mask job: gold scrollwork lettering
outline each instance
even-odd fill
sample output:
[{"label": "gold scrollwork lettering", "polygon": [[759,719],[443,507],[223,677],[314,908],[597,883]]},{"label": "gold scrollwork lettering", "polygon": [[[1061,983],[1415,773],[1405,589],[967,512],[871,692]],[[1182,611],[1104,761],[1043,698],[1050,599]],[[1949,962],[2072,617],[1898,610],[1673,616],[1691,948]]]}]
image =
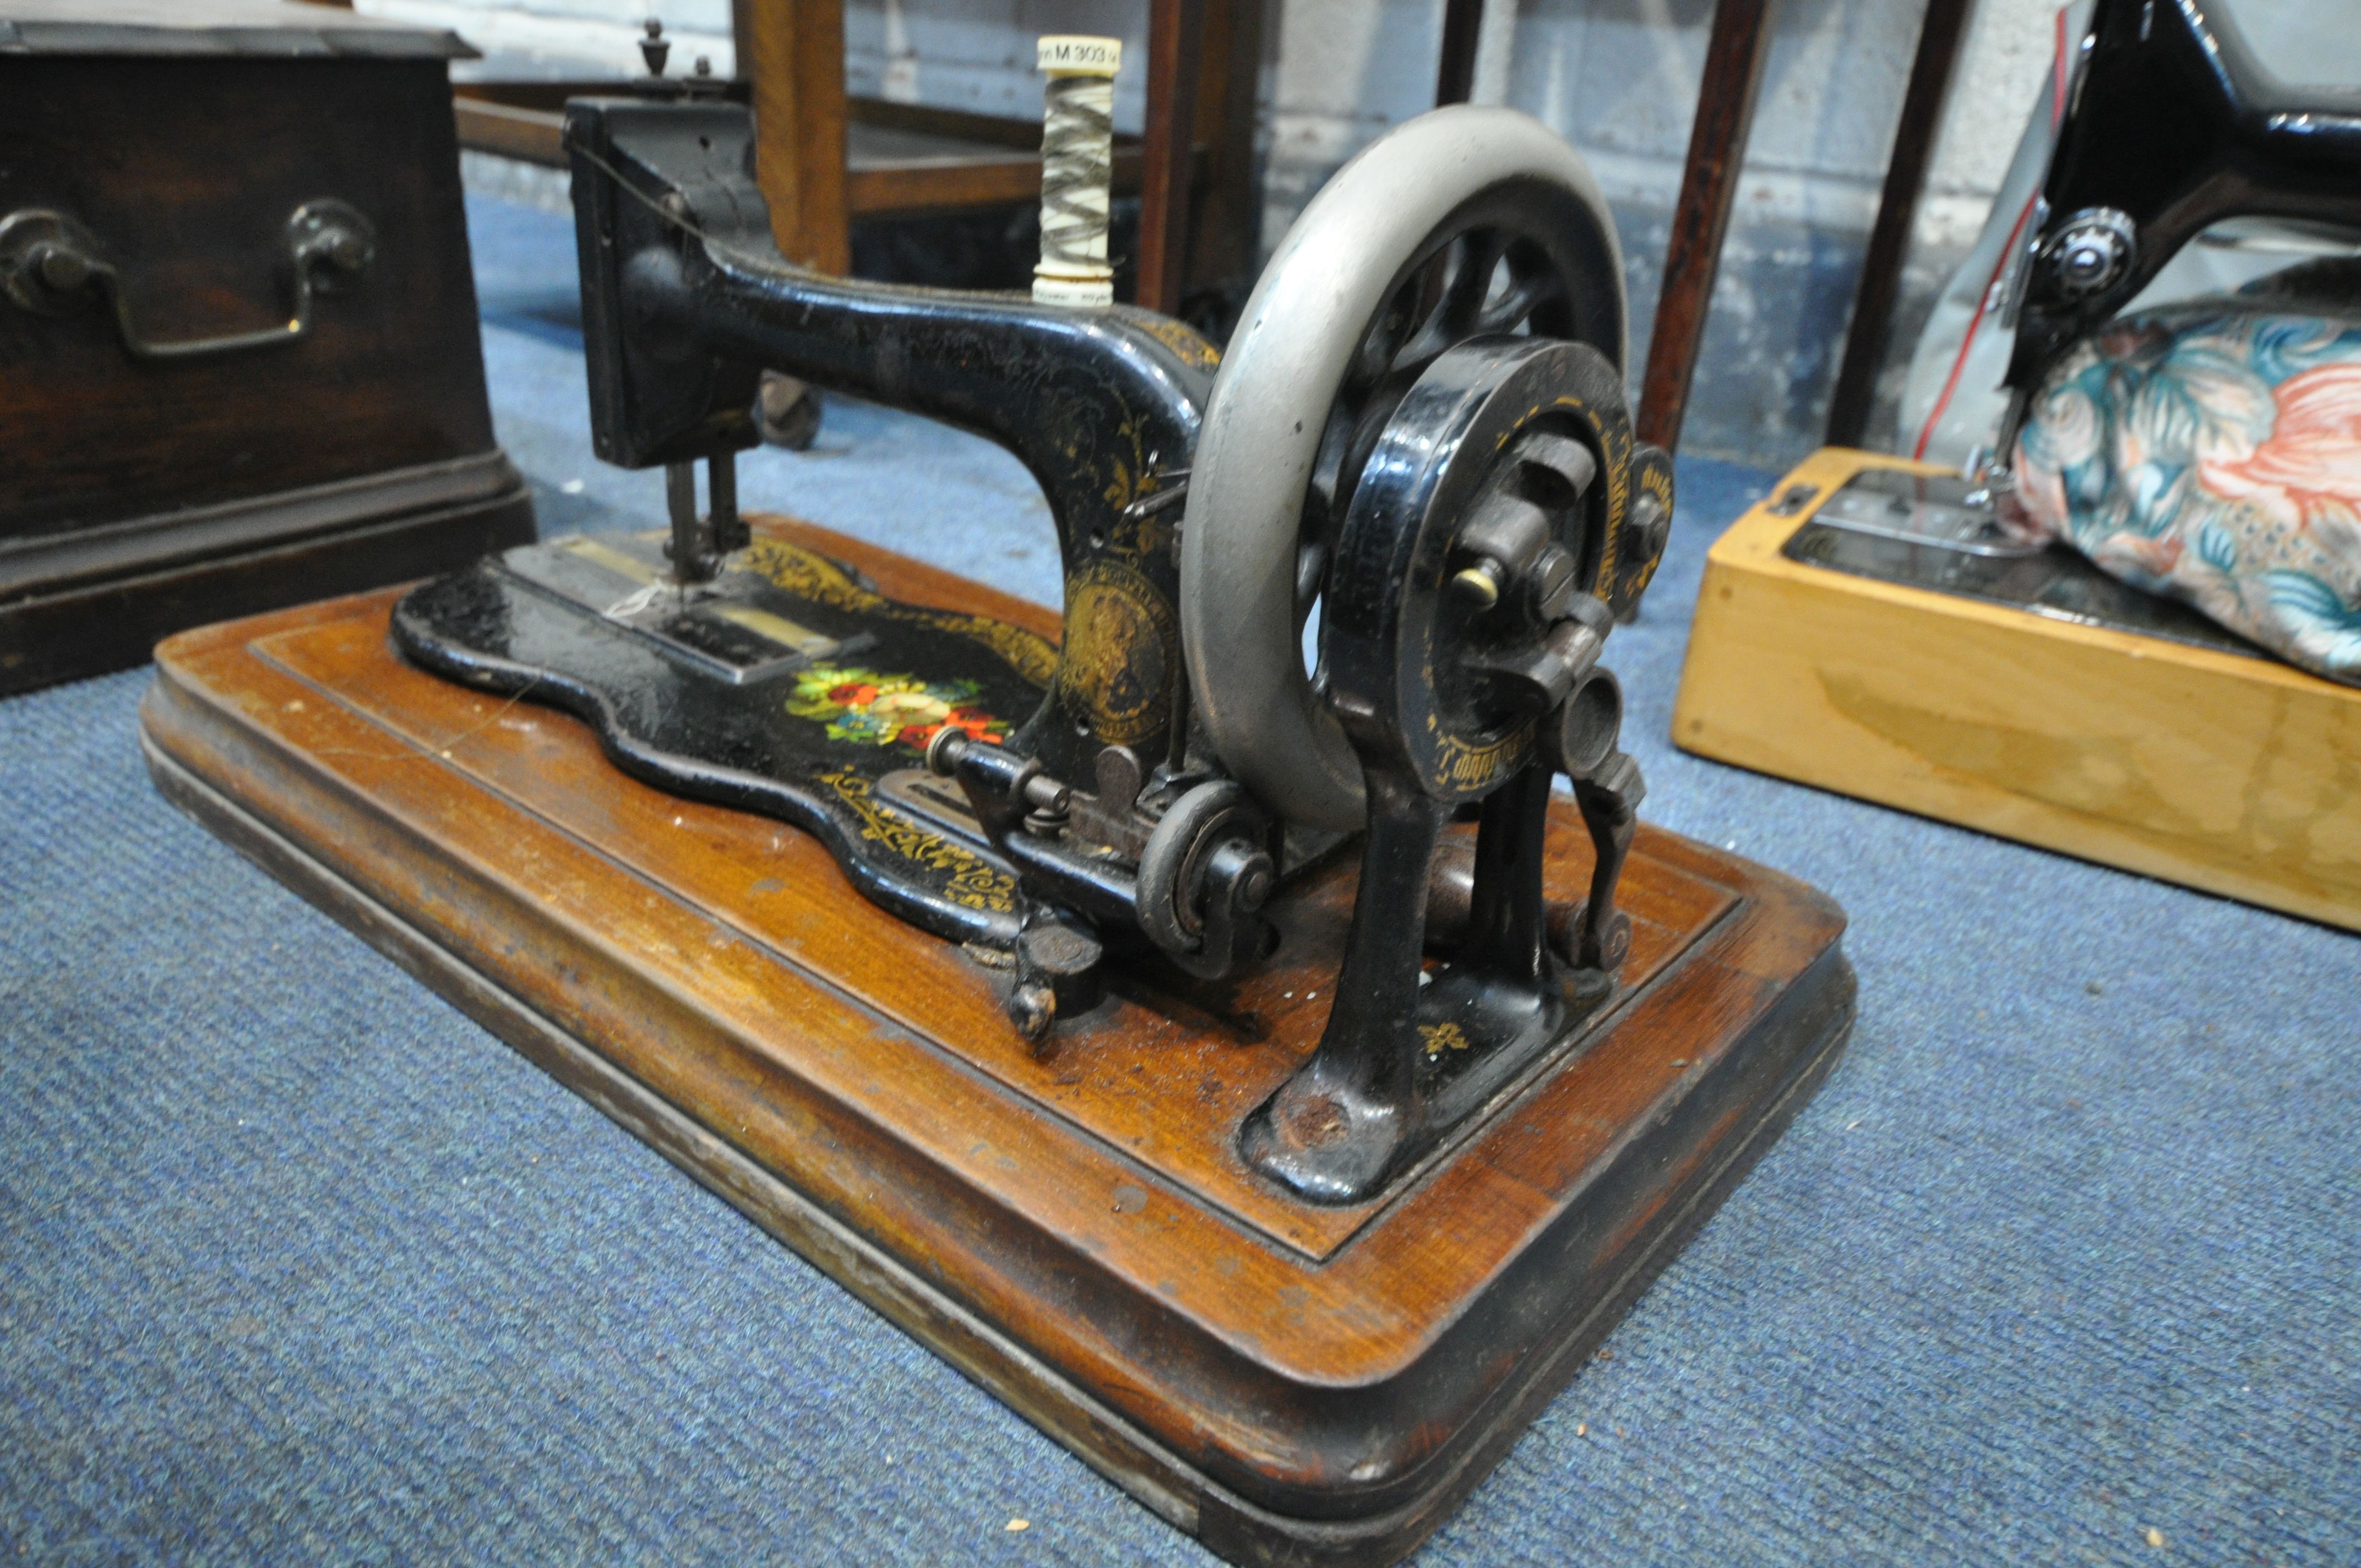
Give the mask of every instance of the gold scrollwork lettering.
[{"label": "gold scrollwork lettering", "polygon": [[818,775],[862,821],[862,839],[880,843],[893,852],[949,876],[941,896],[961,906],[993,913],[1013,913],[1016,906],[1015,880],[966,848],[887,811],[873,798],[869,780],[846,770]]},{"label": "gold scrollwork lettering", "polygon": [[1049,641],[1033,632],[994,619],[898,603],[864,587],[838,564],[812,551],[776,539],[759,538],[742,556],[743,565],[785,592],[815,603],[850,612],[881,616],[928,627],[974,641],[987,648],[1028,683],[1046,689],[1057,672],[1058,651]]},{"label": "gold scrollwork lettering", "polygon": [[1181,322],[1162,316],[1145,318],[1136,316],[1128,319],[1170,350],[1185,363],[1199,370],[1211,370],[1217,367],[1221,356],[1209,341]]},{"label": "gold scrollwork lettering", "polygon": [[1523,726],[1499,740],[1474,746],[1454,734],[1442,735],[1436,749],[1433,766],[1433,781],[1447,789],[1468,793],[1481,790],[1523,763],[1532,740],[1530,726]]}]

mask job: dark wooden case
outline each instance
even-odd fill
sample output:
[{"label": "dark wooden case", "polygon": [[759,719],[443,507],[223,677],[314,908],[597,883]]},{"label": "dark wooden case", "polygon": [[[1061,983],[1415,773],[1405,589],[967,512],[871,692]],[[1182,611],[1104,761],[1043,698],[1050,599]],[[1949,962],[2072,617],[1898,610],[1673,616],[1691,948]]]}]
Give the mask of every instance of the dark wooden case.
[{"label": "dark wooden case", "polygon": [[37,309],[0,291],[0,693],[141,663],[158,637],[191,625],[444,569],[533,534],[530,498],[490,428],[446,64],[469,50],[454,36],[268,0],[189,0],[174,5],[0,3],[0,222],[20,214],[59,214],[87,236],[110,268],[139,337],[167,343],[258,331],[288,321],[296,283],[286,235],[296,209],[328,199],[357,208],[375,235],[365,269],[319,298],[303,336],[181,358],[136,357],[104,294],[92,288]]},{"label": "dark wooden case", "polygon": [[[149,765],[163,792],[1172,1521],[1238,1563],[1390,1563],[1446,1518],[1817,1088],[1842,1048],[1854,1003],[1835,905],[1778,873],[1643,825],[1621,884],[1634,935],[1617,997],[1505,1089],[1487,1111],[1367,1202],[1323,1208],[1260,1179],[1236,1154],[1240,1124],[1313,1049],[1329,1010],[1357,877],[1354,856],[1331,857],[1273,899],[1280,946],[1269,964],[1218,984],[1145,963],[1115,977],[1111,999],[1030,1051],[1000,1010],[1004,974],[862,898],[818,840],[779,821],[669,796],[622,775],[575,718],[430,677],[392,651],[388,591],[187,633],[164,645],[142,720]],[[1059,615],[821,530],[762,521],[755,527],[862,570],[884,595],[1057,633]],[[1551,897],[1578,897],[1590,874],[1589,839],[1566,804],[1550,825],[1544,872]],[[881,812],[878,832],[918,831]]]}]

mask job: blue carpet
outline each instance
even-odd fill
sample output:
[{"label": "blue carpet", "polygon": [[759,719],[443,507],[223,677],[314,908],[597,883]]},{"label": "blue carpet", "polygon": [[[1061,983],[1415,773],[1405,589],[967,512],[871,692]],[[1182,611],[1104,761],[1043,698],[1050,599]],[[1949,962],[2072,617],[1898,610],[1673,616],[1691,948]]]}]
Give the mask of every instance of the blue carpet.
[{"label": "blue carpet", "polygon": [[[538,1071],[159,801],[137,759],[137,671],[0,704],[0,1559],[49,1563],[1203,1563],[1206,1556]],[[2342,934],[1681,756],[1664,741],[1704,549],[1767,477],[1688,462],[1670,556],[1640,624],[1613,637],[1654,820],[1812,880],[1850,910],[1862,1012],[1850,1056],[1817,1101],[1427,1552],[1431,1563],[2351,1563],[2361,1559],[2361,1101],[2353,1072],[2361,942]],[[983,444],[862,405],[836,401],[815,455],[762,454],[745,465],[745,499],[913,551],[1038,598],[1058,591],[1047,514],[1016,463]],[[499,433],[533,484],[546,530],[647,524],[662,513],[656,478],[603,469],[589,457],[565,223],[482,202],[471,206]]]}]

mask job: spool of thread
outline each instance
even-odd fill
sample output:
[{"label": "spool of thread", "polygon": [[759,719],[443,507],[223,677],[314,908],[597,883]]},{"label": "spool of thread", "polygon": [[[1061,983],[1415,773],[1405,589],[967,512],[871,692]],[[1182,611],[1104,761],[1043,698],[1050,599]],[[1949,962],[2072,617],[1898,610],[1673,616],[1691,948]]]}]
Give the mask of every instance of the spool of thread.
[{"label": "spool of thread", "polygon": [[1120,65],[1120,39],[1076,36],[1045,36],[1038,40],[1037,65],[1048,77],[1045,91],[1040,254],[1032,291],[1037,302],[1103,307],[1113,303],[1113,270],[1106,258],[1111,190],[1114,81]]}]

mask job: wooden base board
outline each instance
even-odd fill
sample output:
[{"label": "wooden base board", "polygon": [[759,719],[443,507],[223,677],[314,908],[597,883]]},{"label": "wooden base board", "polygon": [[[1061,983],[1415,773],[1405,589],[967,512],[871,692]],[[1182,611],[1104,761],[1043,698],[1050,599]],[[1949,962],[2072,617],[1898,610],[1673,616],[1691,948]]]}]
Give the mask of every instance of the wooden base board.
[{"label": "wooden base board", "polygon": [[[1238,1123],[1316,1043],[1354,886],[1348,861],[1314,872],[1275,901],[1282,948],[1265,970],[1220,987],[1138,971],[1037,1059],[998,1015],[996,972],[894,921],[851,892],[817,844],[778,823],[667,797],[616,774],[575,720],[440,683],[400,663],[384,635],[390,594],[374,594],[184,635],[166,644],[142,718],[150,765],[166,794],[775,1234],[1183,1530],[1237,1563],[1386,1563],[1413,1549],[1473,1487],[1826,1076],[1850,1025],[1852,987],[1833,905],[1790,880],[1663,833],[1643,832],[1630,874],[1634,988],[1466,1132],[1368,1204],[1322,1210],[1256,1180],[1234,1154]],[[816,530],[763,524],[863,568],[887,593],[1055,630],[1055,615]],[[1547,877],[1560,894],[1587,877],[1587,840],[1571,813],[1553,827]]]},{"label": "wooden base board", "polygon": [[[1876,455],[1828,447],[1805,461],[1726,532],[1710,551],[1674,720],[1674,741],[1702,755],[2330,924],[2361,930],[2361,692],[2284,664],[1862,577],[1787,558],[1783,547],[1827,498],[1864,466],[1924,467]],[[1784,516],[1771,509],[1798,485],[1816,489],[1810,502]]]}]

